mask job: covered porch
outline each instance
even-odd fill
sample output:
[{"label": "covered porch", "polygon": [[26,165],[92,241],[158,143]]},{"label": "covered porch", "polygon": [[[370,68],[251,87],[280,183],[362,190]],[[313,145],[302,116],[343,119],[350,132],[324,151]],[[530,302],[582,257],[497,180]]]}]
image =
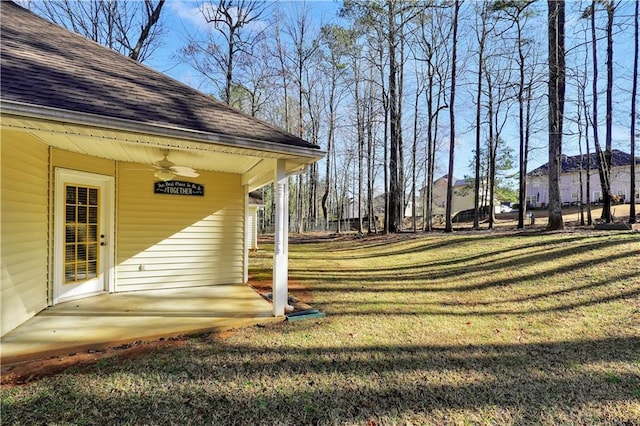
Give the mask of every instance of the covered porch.
[{"label": "covered porch", "polygon": [[2,366],[38,359],[104,349],[138,341],[146,341],[204,332],[219,331],[285,319],[273,317],[273,306],[248,285],[240,284],[224,285],[105,294],[62,303],[49,307],[2,337],[0,345]]}]

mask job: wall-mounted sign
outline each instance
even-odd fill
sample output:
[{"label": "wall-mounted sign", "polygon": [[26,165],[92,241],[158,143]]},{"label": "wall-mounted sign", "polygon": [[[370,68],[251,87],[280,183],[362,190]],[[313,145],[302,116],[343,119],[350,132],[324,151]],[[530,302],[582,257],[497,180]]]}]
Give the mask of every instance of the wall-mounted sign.
[{"label": "wall-mounted sign", "polygon": [[172,181],[158,181],[154,183],[154,193],[157,194],[184,195],[189,196],[204,196],[204,185],[190,182],[170,180]]}]

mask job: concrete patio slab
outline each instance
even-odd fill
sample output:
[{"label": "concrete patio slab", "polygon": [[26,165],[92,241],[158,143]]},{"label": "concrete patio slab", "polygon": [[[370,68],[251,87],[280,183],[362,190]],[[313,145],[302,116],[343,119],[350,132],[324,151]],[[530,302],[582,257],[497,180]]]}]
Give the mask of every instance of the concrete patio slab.
[{"label": "concrete patio slab", "polygon": [[63,303],[48,308],[0,339],[1,361],[3,365],[11,364],[58,355],[67,355],[71,353],[90,350],[97,350],[129,343],[213,331],[219,331],[261,323],[284,320],[272,316],[272,305],[247,285],[219,285],[215,286],[106,294]]}]

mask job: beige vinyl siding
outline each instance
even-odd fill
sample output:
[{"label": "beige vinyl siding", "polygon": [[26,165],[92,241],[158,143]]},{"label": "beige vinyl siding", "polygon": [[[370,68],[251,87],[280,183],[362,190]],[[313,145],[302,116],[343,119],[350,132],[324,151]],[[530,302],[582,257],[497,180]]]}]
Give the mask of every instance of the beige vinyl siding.
[{"label": "beige vinyl siding", "polygon": [[57,149],[52,149],[52,162],[53,166],[62,168],[110,176],[115,176],[115,161],[106,159],[99,158],[63,150]]},{"label": "beige vinyl siding", "polygon": [[118,202],[116,291],[125,291],[238,283],[243,282],[244,260],[243,250],[244,226],[244,189],[239,175],[208,172],[202,172],[198,178],[175,178],[203,184],[205,188],[205,197],[191,196],[154,194],[154,171],[148,166],[120,162],[118,171],[117,188]]},{"label": "beige vinyl siding", "polygon": [[0,291],[1,321],[1,335],[5,334],[47,307],[48,283],[48,193],[49,159],[48,148],[29,134],[3,129],[1,133],[1,150],[0,157],[1,165],[1,277]]}]

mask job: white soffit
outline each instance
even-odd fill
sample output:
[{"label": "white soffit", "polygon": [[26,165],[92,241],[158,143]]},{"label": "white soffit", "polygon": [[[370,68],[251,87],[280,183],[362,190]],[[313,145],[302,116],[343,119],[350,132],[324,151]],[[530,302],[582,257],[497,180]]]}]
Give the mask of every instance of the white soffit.
[{"label": "white soffit", "polygon": [[177,164],[191,167],[196,169],[238,174],[243,174],[251,170],[257,165],[263,163],[272,163],[261,161],[267,159],[286,159],[291,168],[315,162],[323,154],[320,150],[317,157],[306,157],[293,154],[281,153],[188,140],[110,129],[104,129],[80,125],[17,117],[3,114],[1,118],[2,127],[29,132],[40,139],[44,144],[65,150],[117,161],[146,164],[152,164],[162,159],[163,151],[170,150],[170,160]]}]

